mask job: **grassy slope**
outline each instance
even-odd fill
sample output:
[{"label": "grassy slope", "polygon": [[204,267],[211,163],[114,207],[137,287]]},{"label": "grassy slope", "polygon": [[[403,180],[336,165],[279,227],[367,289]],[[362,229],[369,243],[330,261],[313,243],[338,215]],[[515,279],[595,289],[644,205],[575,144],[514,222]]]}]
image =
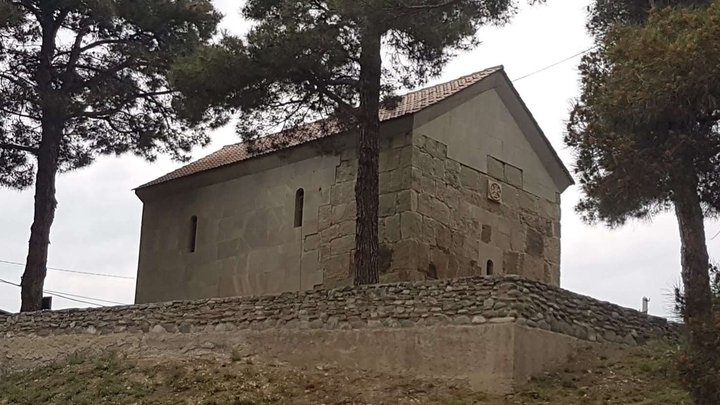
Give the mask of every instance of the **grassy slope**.
[{"label": "grassy slope", "polygon": [[671,347],[656,344],[641,348],[599,348],[583,351],[561,371],[547,374],[532,381],[515,395],[504,397],[491,397],[472,391],[461,381],[423,380],[359,371],[351,371],[320,367],[300,369],[278,364],[256,364],[243,360],[220,362],[172,359],[127,359],[116,356],[95,359],[72,355],[66,362],[28,371],[0,375],[0,404],[27,405],[52,404],[92,405],[101,404],[173,405],[179,404],[219,405],[311,404],[426,404],[459,405],[481,404],[494,405],[525,404],[689,404],[687,397],[678,386],[673,375]]}]

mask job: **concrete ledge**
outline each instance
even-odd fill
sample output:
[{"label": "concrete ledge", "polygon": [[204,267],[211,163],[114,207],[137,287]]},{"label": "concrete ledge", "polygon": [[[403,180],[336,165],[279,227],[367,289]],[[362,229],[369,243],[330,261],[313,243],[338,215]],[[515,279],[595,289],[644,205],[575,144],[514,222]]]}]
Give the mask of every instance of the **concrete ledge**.
[{"label": "concrete ledge", "polygon": [[476,326],[451,326],[393,329],[319,330],[293,331],[277,329],[261,331],[216,332],[181,334],[128,334],[40,337],[21,336],[0,340],[0,368],[27,368],[62,359],[73,353],[98,354],[116,352],[132,356],[179,356],[185,358],[203,357],[228,360],[231,356],[253,357],[266,361],[278,360],[299,366],[330,364],[341,367],[437,378],[463,379],[469,381],[473,388],[490,393],[509,393],[515,384],[525,382],[530,376],[563,364],[579,345],[588,344],[574,338],[555,333],[529,328],[511,323],[499,323]]}]

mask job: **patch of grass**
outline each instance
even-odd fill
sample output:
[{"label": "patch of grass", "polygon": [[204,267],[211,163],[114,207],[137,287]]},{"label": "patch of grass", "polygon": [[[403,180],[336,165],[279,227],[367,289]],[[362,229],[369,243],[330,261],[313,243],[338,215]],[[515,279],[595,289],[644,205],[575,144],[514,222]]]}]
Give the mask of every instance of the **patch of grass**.
[{"label": "patch of grass", "polygon": [[523,404],[550,403],[559,405],[585,403],[622,404],[644,404],[665,405],[690,404],[689,397],[679,384],[679,379],[675,369],[675,356],[678,349],[665,343],[653,343],[643,347],[606,347],[598,346],[583,350],[560,371],[533,378],[516,397],[522,400]]},{"label": "patch of grass", "polygon": [[129,403],[148,394],[148,386],[127,381],[128,375],[134,371],[132,365],[125,362],[123,358],[114,353],[93,359],[82,353],[73,353],[64,360],[38,369],[7,374],[0,382],[0,404],[26,405],[49,404],[95,405],[101,397],[108,404],[118,404]]},{"label": "patch of grass", "polygon": [[68,355],[66,359],[66,362],[71,365],[77,365],[82,363],[87,359],[87,355],[84,353],[79,351],[75,351]]}]

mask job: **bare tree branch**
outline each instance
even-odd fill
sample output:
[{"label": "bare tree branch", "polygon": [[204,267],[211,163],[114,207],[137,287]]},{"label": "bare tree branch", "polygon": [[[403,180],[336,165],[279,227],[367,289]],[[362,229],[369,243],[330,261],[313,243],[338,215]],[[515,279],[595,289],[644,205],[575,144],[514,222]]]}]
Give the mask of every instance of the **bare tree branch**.
[{"label": "bare tree branch", "polygon": [[400,3],[403,8],[413,10],[430,10],[435,9],[442,8],[456,4],[460,2],[460,0],[447,0],[440,3],[424,5],[413,5],[407,4],[401,1]]},{"label": "bare tree branch", "polygon": [[64,74],[65,78],[65,81],[62,86],[66,89],[71,88],[76,70],[76,65],[82,53],[81,48],[82,42],[89,31],[89,24],[87,24],[87,19],[81,23],[81,28],[76,35],[74,43],[71,49],[68,61],[66,65],[66,69]]},{"label": "bare tree branch", "polygon": [[130,67],[134,61],[131,57],[121,63],[113,67],[104,69],[86,65],[77,64],[75,67],[76,69],[87,70],[92,71],[98,73],[98,74],[80,83],[78,87],[85,88],[90,88],[103,78],[112,78],[116,79],[115,74],[124,69]]},{"label": "bare tree branch", "polygon": [[333,86],[338,85],[345,85],[350,86],[356,89],[360,87],[360,81],[356,79],[350,78],[341,78],[337,79],[333,79],[325,80],[322,82],[327,85]]},{"label": "bare tree branch", "polygon": [[150,92],[142,93],[138,93],[131,95],[119,103],[118,107],[106,110],[98,111],[88,111],[75,114],[71,117],[77,118],[100,119],[104,119],[120,112],[128,106],[126,104],[134,100],[143,99],[152,99],[158,96],[167,95],[177,93],[173,90],[167,90],[165,91]]},{"label": "bare tree branch", "polygon": [[4,108],[0,108],[0,112],[1,111],[5,113],[19,117],[30,119],[34,121],[41,121],[41,118],[38,116],[34,116],[24,113],[16,111],[8,110]]},{"label": "bare tree branch", "polygon": [[40,17],[39,10],[34,6],[30,0],[22,0],[20,1],[12,1],[12,4],[21,6],[29,11],[37,17],[39,18]]},{"label": "bare tree branch", "polygon": [[21,145],[10,143],[4,143],[0,142],[0,149],[13,150],[22,151],[36,155],[38,154],[38,148]]},{"label": "bare tree branch", "polygon": [[23,86],[32,85],[32,83],[26,79],[23,78],[24,82],[24,83],[18,79],[20,78],[7,75],[3,73],[0,73],[0,78],[5,79],[9,81],[18,86]]},{"label": "bare tree branch", "polygon": [[339,107],[347,113],[353,116],[357,117],[357,113],[356,108],[349,104],[341,97],[336,94],[327,88],[327,83],[321,79],[316,77],[313,72],[306,71],[310,80],[315,87],[318,92],[334,101]]},{"label": "bare tree branch", "polygon": [[79,49],[79,53],[81,54],[87,51],[100,46],[109,44],[113,44],[128,43],[133,41],[129,38],[124,39],[111,39],[99,40],[91,43]]}]

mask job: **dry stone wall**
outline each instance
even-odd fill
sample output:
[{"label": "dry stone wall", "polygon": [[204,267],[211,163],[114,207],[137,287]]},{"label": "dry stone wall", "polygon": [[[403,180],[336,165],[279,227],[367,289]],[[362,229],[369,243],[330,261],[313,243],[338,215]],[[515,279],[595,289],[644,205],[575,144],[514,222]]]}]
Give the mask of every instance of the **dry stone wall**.
[{"label": "dry stone wall", "polygon": [[655,338],[677,338],[678,326],[665,320],[540,283],[515,276],[500,277],[477,277],[453,280],[402,283],[283,294],[274,296],[229,298],[102,308],[38,312],[0,317],[0,337],[76,335],[80,334],[101,335],[121,333],[151,334],[220,332],[275,329],[295,330],[310,329],[341,330],[372,328],[406,328],[449,325],[477,326],[491,323],[512,323],[560,333],[588,341],[636,344]]}]

